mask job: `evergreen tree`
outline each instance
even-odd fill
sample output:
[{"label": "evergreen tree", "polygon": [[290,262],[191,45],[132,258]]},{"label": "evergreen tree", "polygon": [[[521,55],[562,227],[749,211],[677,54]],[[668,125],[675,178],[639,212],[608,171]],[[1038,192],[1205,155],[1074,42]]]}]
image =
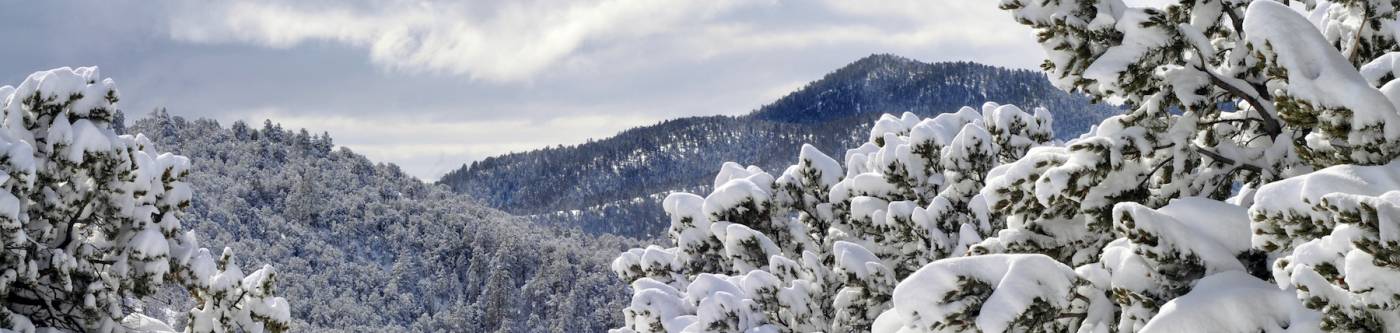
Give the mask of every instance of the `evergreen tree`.
[{"label": "evergreen tree", "polygon": [[[1050,140],[1048,112],[1025,113],[1018,108],[990,103],[984,106],[987,115],[970,108],[924,120],[908,112],[900,117],[885,115],[872,127],[867,143],[847,152],[844,166],[812,146],[802,146],[798,160],[776,179],[759,168],[725,163],[716,177],[713,192],[704,198],[688,193],[671,194],[664,202],[664,209],[671,217],[671,247],[651,246],[629,250],[613,261],[613,270],[634,289],[632,304],[623,311],[626,322],[622,331],[765,331],[796,332],[819,331],[850,332],[871,330],[878,316],[890,307],[897,282],[935,259],[960,254],[993,229],[966,206],[1001,159],[1014,157]],[[995,122],[996,135],[988,131],[987,121]]]},{"label": "evergreen tree", "polygon": [[[953,323],[960,328],[987,331],[1024,330],[1135,331],[1392,331],[1400,328],[1395,305],[1400,284],[1395,282],[1397,247],[1391,233],[1396,215],[1396,157],[1400,155],[1400,112],[1396,112],[1389,51],[1398,48],[1392,31],[1380,27],[1394,20],[1395,3],[1384,1],[1308,2],[1293,8],[1270,1],[1187,0],[1161,9],[1127,7],[1120,1],[1003,1],[1003,7],[1013,11],[1018,21],[1035,28],[1050,57],[1044,66],[1059,87],[1124,101],[1132,108],[1063,147],[1031,148],[1023,158],[992,171],[981,192],[989,220],[1005,220],[1006,228],[972,248],[974,257],[936,261],[913,275],[945,274],[956,260],[1001,256],[987,253],[1030,253],[1078,267],[1068,279],[1028,292],[1023,283],[994,285],[969,301],[957,293],[943,293],[953,279],[904,280],[895,291],[895,310],[882,315],[883,331],[941,329],[917,303],[900,303],[901,299],[980,305]],[[1063,266],[1021,275],[1044,275],[1069,272]],[[998,303],[998,294],[1012,295],[1018,301]],[[1029,313],[1024,304],[1049,304]],[[1298,9],[1314,11],[1307,18]]]},{"label": "evergreen tree", "polygon": [[247,332],[279,332],[287,330],[291,321],[288,303],[274,292],[275,273],[269,265],[244,277],[227,249],[217,262],[199,244],[194,232],[183,230],[182,219],[194,193],[186,181],[191,163],[186,157],[156,151],[153,143],[142,135],[118,135],[114,127],[119,96],[113,80],[102,78],[96,68],[64,68],[32,73],[19,87],[0,86],[0,105],[6,118],[0,127],[1,169],[0,195],[0,299],[0,328],[29,333],[41,327],[75,331],[116,331],[133,324],[162,327],[123,305],[126,299],[150,296],[168,284],[183,286],[195,297],[194,309],[189,310],[187,332],[208,332],[236,330]]}]

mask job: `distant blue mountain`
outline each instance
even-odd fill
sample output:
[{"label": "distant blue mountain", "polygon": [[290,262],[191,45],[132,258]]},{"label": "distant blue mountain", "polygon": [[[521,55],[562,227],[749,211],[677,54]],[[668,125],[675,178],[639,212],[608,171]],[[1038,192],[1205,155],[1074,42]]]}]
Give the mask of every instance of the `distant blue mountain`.
[{"label": "distant blue mountain", "polygon": [[776,174],[789,165],[803,143],[810,143],[839,159],[846,149],[865,139],[868,126],[882,114],[910,112],[926,117],[989,101],[1050,109],[1055,117],[1054,129],[1060,138],[1074,137],[1118,110],[1112,106],[1094,103],[1085,96],[1066,93],[1053,87],[1040,71],[1009,69],[968,62],[926,63],[883,53],[866,57],[839,69],[774,102],[743,116],[687,117],[627,130],[613,137],[573,146],[555,147],[487,158],[448,173],[438,182],[474,198],[477,202],[518,215],[528,215],[543,222],[577,226],[586,231],[641,237],[661,235],[669,223],[658,202],[670,191],[706,191],[718,167],[727,160],[757,166]]}]

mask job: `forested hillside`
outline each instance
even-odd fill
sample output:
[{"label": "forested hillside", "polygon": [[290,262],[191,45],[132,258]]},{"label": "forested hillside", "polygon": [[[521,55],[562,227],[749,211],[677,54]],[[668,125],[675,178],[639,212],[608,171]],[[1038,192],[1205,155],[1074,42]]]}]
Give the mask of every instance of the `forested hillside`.
[{"label": "forested hillside", "polygon": [[[216,249],[227,246],[237,250],[240,262],[276,264],[278,293],[294,302],[292,331],[390,332],[395,331],[444,332],[537,331],[570,332],[598,331],[617,325],[625,291],[606,270],[607,260],[629,243],[619,237],[583,235],[569,230],[536,227],[493,209],[476,205],[440,186],[426,184],[403,173],[394,165],[376,164],[347,149],[335,149],[329,136],[286,130],[270,122],[254,128],[240,122],[227,129],[212,120],[188,120],[159,112],[133,123],[125,132],[146,134],[162,149],[189,157],[193,165],[187,180],[195,193],[184,225],[203,234],[203,245]],[[166,313],[165,321],[183,327],[184,313]],[[151,299],[148,306],[159,307],[162,299]]]},{"label": "forested hillside", "polygon": [[666,225],[659,201],[669,192],[680,190],[706,192],[712,184],[712,170],[726,160],[775,171],[806,142],[840,157],[844,148],[865,140],[869,127],[880,114],[909,112],[927,117],[994,100],[1030,107],[1045,107],[1055,113],[1054,132],[1062,139],[1078,135],[1117,110],[1109,106],[1092,103],[1088,98],[1059,91],[1039,71],[1013,70],[967,62],[930,64],[890,55],[873,55],[844,67],[748,115],[681,118],[625,131],[613,137],[574,146],[549,148],[488,158],[447,174],[439,181],[481,203],[513,213],[563,225],[578,225],[586,231],[644,237],[659,235]]}]

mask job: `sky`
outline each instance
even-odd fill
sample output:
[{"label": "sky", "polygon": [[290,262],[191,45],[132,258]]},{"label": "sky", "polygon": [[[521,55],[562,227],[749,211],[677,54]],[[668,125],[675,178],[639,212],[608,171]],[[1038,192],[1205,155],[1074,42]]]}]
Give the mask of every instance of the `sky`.
[{"label": "sky", "polygon": [[471,161],[500,154],[607,137],[622,130],[683,116],[744,114],[863,56],[885,52],[928,62],[966,60],[1007,67],[1035,68],[1045,56],[1030,30],[1018,24],[992,0],[694,0],[342,1],[310,0],[288,1],[0,1],[0,84],[16,85],[34,71],[66,66],[100,66],[102,75],[115,79],[123,97],[119,106],[133,119],[161,106],[179,117],[217,119],[226,126],[237,119],[260,125],[265,118],[289,127],[330,133],[337,143],[377,161],[394,163],[421,179],[432,180]]}]

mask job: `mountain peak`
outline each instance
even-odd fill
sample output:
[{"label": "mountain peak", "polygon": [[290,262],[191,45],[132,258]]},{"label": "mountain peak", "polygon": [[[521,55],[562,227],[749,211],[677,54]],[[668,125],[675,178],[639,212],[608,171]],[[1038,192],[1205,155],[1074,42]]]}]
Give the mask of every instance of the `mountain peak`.
[{"label": "mountain peak", "polygon": [[922,64],[922,62],[897,55],[886,53],[877,53],[858,59],[845,67],[864,67],[872,65],[885,65],[896,64],[901,65]]},{"label": "mountain peak", "polygon": [[876,73],[882,73],[905,72],[915,70],[919,67],[928,65],[929,64],[892,54],[872,54],[841,67],[825,76],[822,80],[813,83],[818,83],[822,81],[835,80],[841,80],[845,78],[874,77]]},{"label": "mountain peak", "polygon": [[[970,62],[951,62],[927,63],[891,54],[873,54],[850,63],[750,114],[757,119],[791,123],[812,124],[850,117],[877,115],[883,113],[913,112],[922,116],[927,116],[956,109],[965,105],[979,105],[994,98],[1005,99],[1010,96],[1048,96],[1053,89],[1040,73],[1026,70],[1008,69]],[[1046,106],[1032,101],[1000,100],[1003,102],[1029,106]]]}]

